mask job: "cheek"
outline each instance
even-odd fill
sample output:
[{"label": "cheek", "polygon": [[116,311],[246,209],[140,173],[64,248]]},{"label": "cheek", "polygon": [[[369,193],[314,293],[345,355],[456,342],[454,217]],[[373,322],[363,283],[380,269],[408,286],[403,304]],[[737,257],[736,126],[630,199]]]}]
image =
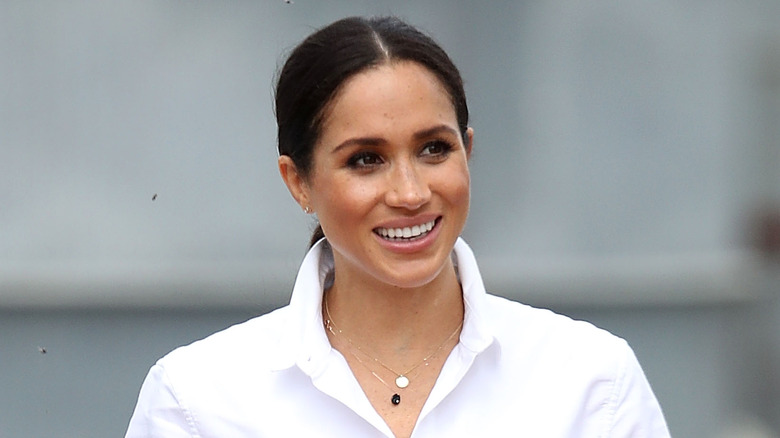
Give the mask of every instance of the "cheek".
[{"label": "cheek", "polygon": [[455,193],[456,201],[458,206],[462,210],[464,215],[467,215],[470,207],[470,185],[468,179],[465,180],[458,188]]},{"label": "cheek", "polygon": [[339,180],[335,180],[325,187],[330,187],[323,196],[323,206],[325,209],[327,217],[320,216],[320,220],[330,220],[331,224],[327,224],[332,228],[338,228],[340,224],[344,224],[348,222],[353,224],[357,221],[359,221],[373,208],[376,203],[377,193],[373,186],[360,181],[355,181],[349,178]]},{"label": "cheek", "polygon": [[456,166],[454,170],[448,174],[449,177],[442,180],[441,182],[444,189],[445,196],[449,198],[451,202],[461,204],[466,209],[468,209],[470,194],[470,177],[468,167],[464,164]]}]

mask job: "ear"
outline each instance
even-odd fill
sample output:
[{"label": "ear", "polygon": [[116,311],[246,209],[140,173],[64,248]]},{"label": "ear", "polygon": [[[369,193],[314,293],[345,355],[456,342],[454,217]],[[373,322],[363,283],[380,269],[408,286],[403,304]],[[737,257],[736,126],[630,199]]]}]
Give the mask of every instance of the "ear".
[{"label": "ear", "polygon": [[466,133],[466,138],[467,142],[464,146],[466,151],[467,159],[470,159],[472,153],[473,147],[473,145],[474,131],[472,127],[468,127]]},{"label": "ear", "polygon": [[290,157],[286,155],[281,155],[278,160],[278,165],[280,174],[288,189],[295,200],[301,207],[303,209],[310,208],[309,199],[309,193],[307,181],[298,171],[294,163]]}]

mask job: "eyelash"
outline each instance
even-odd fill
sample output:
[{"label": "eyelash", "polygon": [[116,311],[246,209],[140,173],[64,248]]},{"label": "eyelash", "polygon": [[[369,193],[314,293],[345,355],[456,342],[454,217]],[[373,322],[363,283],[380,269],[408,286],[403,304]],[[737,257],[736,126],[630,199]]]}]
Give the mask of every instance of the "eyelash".
[{"label": "eyelash", "polygon": [[430,142],[426,143],[422,149],[424,151],[433,146],[440,148],[440,152],[425,155],[429,155],[445,157],[454,149],[454,145],[447,141],[441,140],[435,140]]},{"label": "eyelash", "polygon": [[[369,168],[381,164],[381,159],[378,154],[371,152],[363,151],[355,154],[350,157],[347,162],[347,166],[351,168]],[[371,158],[376,159],[377,162],[370,164],[360,163],[361,160],[365,160],[367,158]]]},{"label": "eyelash", "polygon": [[[358,169],[365,169],[374,167],[382,164],[383,160],[377,153],[368,151],[362,151],[351,155],[346,163],[348,167]],[[424,157],[440,160],[446,158],[455,146],[448,141],[440,140],[436,140],[425,143],[421,150],[420,155]],[[425,153],[432,147],[438,148],[439,152]],[[372,159],[377,160],[373,163],[367,164],[361,162],[367,159]]]}]

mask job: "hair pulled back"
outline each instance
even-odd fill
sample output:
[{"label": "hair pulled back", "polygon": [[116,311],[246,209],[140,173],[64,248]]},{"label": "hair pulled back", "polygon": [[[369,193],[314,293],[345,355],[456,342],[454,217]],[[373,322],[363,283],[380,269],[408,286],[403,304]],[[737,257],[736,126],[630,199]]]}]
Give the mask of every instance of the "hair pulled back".
[{"label": "hair pulled back", "polygon": [[[305,178],[309,176],[312,166],[313,149],[320,135],[322,121],[328,105],[346,80],[354,75],[370,68],[397,61],[410,61],[418,63],[434,73],[450,96],[456,115],[458,126],[465,144],[467,140],[468,110],[462,79],[458,70],[447,54],[432,38],[396,17],[348,17],[335,22],[313,33],[294,48],[279,73],[275,94],[275,108],[278,130],[278,150],[280,155],[287,155],[292,159],[298,172]],[[319,226],[312,237],[312,244],[324,236]]]}]

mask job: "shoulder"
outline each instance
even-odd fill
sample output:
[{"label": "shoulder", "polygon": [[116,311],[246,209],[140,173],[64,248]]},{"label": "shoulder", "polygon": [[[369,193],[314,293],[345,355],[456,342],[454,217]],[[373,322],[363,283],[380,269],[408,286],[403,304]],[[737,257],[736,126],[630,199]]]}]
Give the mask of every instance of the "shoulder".
[{"label": "shoulder", "polygon": [[[495,398],[513,399],[513,406],[522,405],[521,411],[529,412],[528,421],[543,430],[553,423],[566,432],[560,436],[570,436],[590,430],[593,436],[669,436],[660,407],[631,348],[625,340],[588,322],[575,320],[569,317],[495,296],[487,295],[483,312],[493,332],[496,354],[487,355],[484,366],[497,386]],[[484,386],[489,379],[483,379],[479,383]]]},{"label": "shoulder", "polygon": [[520,357],[535,357],[548,361],[577,359],[579,367],[589,362],[598,367],[614,368],[633,353],[625,340],[586,321],[579,321],[546,309],[537,308],[496,296],[487,295],[487,307],[496,339],[499,343],[504,354]]},{"label": "shoulder", "polygon": [[284,344],[282,335],[287,329],[289,317],[289,305],[268,313],[234,325],[188,345],[177,348],[159,360],[157,364],[169,371],[185,374],[206,374],[216,369],[224,370],[234,368],[249,366],[255,369],[273,368],[288,362],[289,348]]},{"label": "shoulder", "polygon": [[269,410],[276,397],[257,397],[269,393],[285,370],[293,366],[296,351],[285,335],[292,317],[288,306],[235,325],[188,345],[176,349],[157,361],[145,379],[127,436],[148,436],[151,429],[169,436],[236,436],[257,425],[258,409]]}]

